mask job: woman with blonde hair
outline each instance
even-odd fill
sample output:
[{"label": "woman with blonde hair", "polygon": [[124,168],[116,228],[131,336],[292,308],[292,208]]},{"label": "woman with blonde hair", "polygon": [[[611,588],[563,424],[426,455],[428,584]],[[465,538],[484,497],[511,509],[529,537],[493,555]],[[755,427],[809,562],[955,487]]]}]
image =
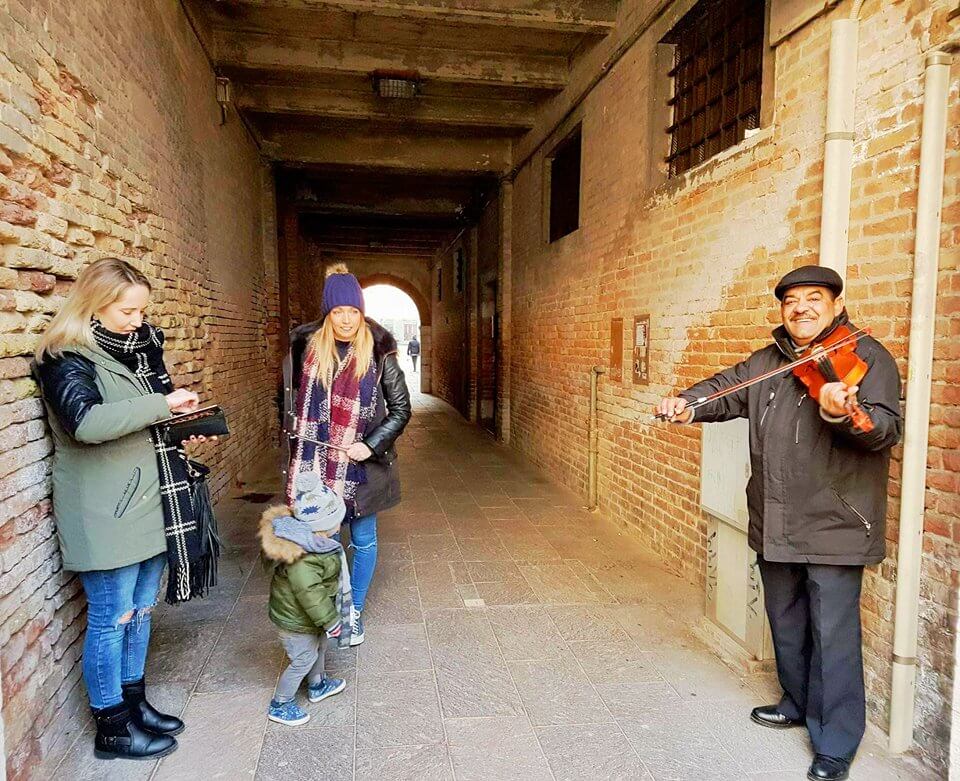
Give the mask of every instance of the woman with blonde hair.
[{"label": "woman with blonde hair", "polygon": [[170,566],[167,602],[180,602],[203,593],[210,580],[211,554],[203,552],[189,494],[186,461],[181,448],[166,445],[151,426],[174,413],[194,411],[199,397],[188,389],[174,389],[163,362],[163,333],[143,318],[152,289],[146,276],[123,260],[106,257],[85,267],[42,337],[36,352],[36,366],[55,447],[53,466],[53,504],[64,569],[78,572],[89,605],[82,663],[83,675],[96,723],[95,754],[101,758],[155,759],[173,752],[178,744],[172,736],[185,728],[181,719],[158,712],[145,699],[144,671],[150,635],[151,608],[155,605],[165,565]]},{"label": "woman with blonde hair", "polygon": [[292,505],[294,479],[302,472],[314,472],[343,499],[347,507],[345,522],[349,524],[351,546],[354,550],[351,577],[355,610],[350,645],[359,645],[365,637],[361,615],[373,576],[377,557],[376,514],[400,503],[400,484],[394,445],[411,417],[411,404],[405,378],[398,362],[396,339],[384,328],[364,315],[363,291],[357,279],[340,263],[328,269],[322,297],[321,320],[301,326],[291,333],[288,374],[291,381],[284,412],[285,427],[292,436],[292,455],[288,471],[287,502]]}]

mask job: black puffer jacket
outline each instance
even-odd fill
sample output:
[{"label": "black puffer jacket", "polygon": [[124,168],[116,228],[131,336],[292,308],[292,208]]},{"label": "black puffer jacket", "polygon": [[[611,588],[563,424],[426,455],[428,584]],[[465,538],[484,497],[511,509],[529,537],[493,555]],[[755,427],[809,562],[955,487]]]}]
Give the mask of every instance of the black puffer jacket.
[{"label": "black puffer jacket", "polygon": [[[807,395],[805,386],[790,371],[695,410],[695,422],[718,422],[740,417],[748,417],[751,475],[747,488],[749,519],[749,545],[769,561],[849,565],[876,564],[885,558],[885,523],[890,449],[899,442],[902,431],[899,372],[892,357],[880,343],[868,336],[860,337],[855,351],[869,366],[858,393],[859,402],[875,424],[870,434],[856,430],[848,421],[832,423],[822,419],[818,402]],[[775,343],[750,355],[746,360],[682,392],[680,396],[691,401],[793,361],[792,345],[782,325],[773,332]],[[845,310],[818,339],[826,338],[839,324],[848,322]]]},{"label": "black puffer jacket", "polygon": [[[398,504],[401,498],[399,472],[394,444],[411,418],[411,402],[404,374],[397,361],[397,344],[391,333],[368,317],[366,322],[374,338],[374,360],[378,366],[379,391],[375,416],[362,440],[373,452],[373,456],[364,462],[367,479],[357,490],[355,512],[358,517],[386,510]],[[290,358],[292,365],[292,397],[295,401],[299,391],[305,354],[309,340],[322,324],[321,320],[299,326],[290,333]]]}]

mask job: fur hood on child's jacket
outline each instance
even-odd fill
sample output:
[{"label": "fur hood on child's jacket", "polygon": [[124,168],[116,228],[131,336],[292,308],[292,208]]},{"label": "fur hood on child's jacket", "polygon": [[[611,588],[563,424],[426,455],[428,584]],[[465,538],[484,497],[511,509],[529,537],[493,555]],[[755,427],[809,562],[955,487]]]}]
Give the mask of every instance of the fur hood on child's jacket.
[{"label": "fur hood on child's jacket", "polygon": [[[301,539],[302,528],[284,528],[284,524],[300,526],[293,518],[293,509],[284,505],[275,505],[265,510],[260,519],[258,535],[261,542],[263,561],[273,570],[268,607],[271,621],[280,628],[291,632],[314,633],[323,628],[331,636],[337,636],[340,647],[348,647],[353,624],[352,592],[345,554],[338,541],[314,539],[307,526],[305,538]],[[289,531],[292,535],[290,539],[285,538]],[[274,521],[279,524],[275,530]]]},{"label": "fur hood on child's jacket", "polygon": [[260,518],[258,536],[260,540],[264,558],[272,562],[287,564],[292,564],[306,555],[306,551],[294,542],[278,537],[274,532],[273,523],[275,519],[287,516],[293,516],[293,510],[287,505],[274,505],[265,510]]},{"label": "fur hood on child's jacket", "polygon": [[268,605],[270,620],[280,628],[290,632],[313,633],[321,629],[330,631],[341,625],[342,620],[338,597],[343,591],[341,580],[343,553],[311,553],[294,542],[277,536],[273,527],[274,519],[293,515],[290,507],[279,505],[268,508],[262,515],[258,532],[265,562],[273,571]]}]

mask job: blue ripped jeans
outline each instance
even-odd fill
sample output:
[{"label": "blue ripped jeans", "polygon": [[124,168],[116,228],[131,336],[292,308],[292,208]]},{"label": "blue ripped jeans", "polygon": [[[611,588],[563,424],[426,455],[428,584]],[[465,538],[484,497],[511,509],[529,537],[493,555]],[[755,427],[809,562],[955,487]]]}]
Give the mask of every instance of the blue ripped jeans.
[{"label": "blue ripped jeans", "polygon": [[144,561],[116,569],[91,571],[78,573],[88,601],[87,628],[84,641],[82,667],[91,707],[98,710],[114,706],[122,701],[121,684],[143,679],[151,628],[151,611],[156,603],[162,575],[166,562],[166,552]]},{"label": "blue ripped jeans", "polygon": [[[363,611],[366,595],[372,581],[377,561],[377,544],[376,513],[358,518],[352,518],[344,525],[349,525],[350,547],[353,551],[353,556],[351,568],[351,581],[353,601],[356,610]],[[339,540],[339,534],[334,537]]]}]

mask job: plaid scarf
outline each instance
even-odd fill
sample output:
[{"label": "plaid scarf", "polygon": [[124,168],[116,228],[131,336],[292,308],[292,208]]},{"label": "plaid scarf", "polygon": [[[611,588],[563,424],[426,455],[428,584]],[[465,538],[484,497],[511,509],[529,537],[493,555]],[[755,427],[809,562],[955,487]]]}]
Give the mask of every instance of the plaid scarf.
[{"label": "plaid scarf", "polygon": [[319,376],[318,357],[312,343],[307,348],[296,408],[297,412],[295,434],[306,439],[298,439],[288,474],[287,501],[292,504],[294,480],[300,472],[310,471],[318,473],[327,485],[345,500],[349,512],[354,508],[357,487],[366,482],[366,471],[362,462],[351,461],[344,451],[322,446],[305,440],[315,440],[345,448],[362,439],[368,424],[375,417],[378,390],[376,361],[372,361],[368,370],[358,381],[354,370],[356,359],[351,345],[337,367],[326,389]]},{"label": "plaid scarf", "polygon": [[[214,579],[211,574],[215,571],[215,556],[210,552],[202,553],[201,536],[191,499],[191,474],[183,447],[165,445],[155,427],[150,428],[158,465],[169,571],[166,602],[174,604],[204,595]],[[146,322],[135,332],[123,334],[108,331],[98,322],[93,322],[92,329],[97,346],[131,371],[144,394],[160,393],[165,395],[173,391],[173,386],[163,361],[163,332]]]}]

